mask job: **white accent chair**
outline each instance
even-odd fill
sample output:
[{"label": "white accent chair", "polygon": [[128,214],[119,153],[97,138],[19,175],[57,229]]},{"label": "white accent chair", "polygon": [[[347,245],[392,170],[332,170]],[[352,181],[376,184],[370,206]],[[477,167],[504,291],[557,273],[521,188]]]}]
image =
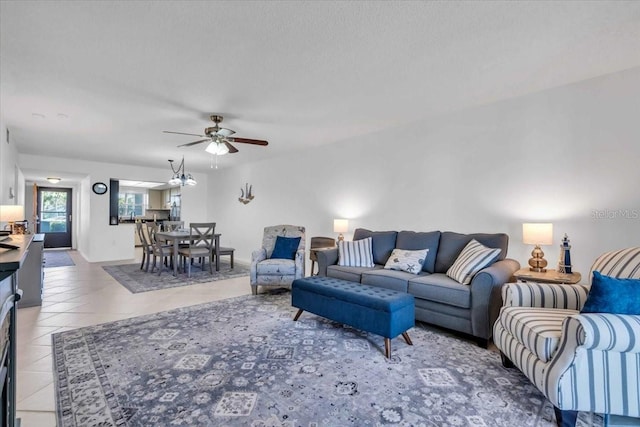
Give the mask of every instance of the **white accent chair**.
[{"label": "white accent chair", "polygon": [[[590,285],[563,285],[528,282],[505,284],[502,290],[503,306],[493,329],[494,342],[500,351],[504,367],[516,366],[554,405],[557,425],[564,427],[575,426],[578,410],[604,414],[605,425],[640,425],[640,323],[640,316],[603,313],[579,314],[587,298]],[[640,247],[604,253],[593,264],[589,278],[595,270],[604,275],[621,278],[640,278]]]},{"label": "white accent chair", "polygon": [[[305,227],[290,225],[265,226],[263,236],[262,247],[252,253],[250,271],[250,283],[253,295],[257,295],[258,286],[290,286],[293,281],[304,276],[305,268]],[[270,259],[271,255],[274,249],[277,236],[296,238],[294,237],[301,237],[295,256],[295,260],[283,259]]]}]

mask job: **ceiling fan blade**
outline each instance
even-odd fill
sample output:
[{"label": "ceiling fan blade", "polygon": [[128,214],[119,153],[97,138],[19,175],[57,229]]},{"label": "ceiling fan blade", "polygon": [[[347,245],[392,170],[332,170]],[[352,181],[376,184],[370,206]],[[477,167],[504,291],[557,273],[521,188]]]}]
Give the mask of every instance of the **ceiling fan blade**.
[{"label": "ceiling fan blade", "polygon": [[232,130],[227,128],[219,128],[219,129],[216,133],[221,136],[223,137],[227,137],[232,135],[236,132]]},{"label": "ceiling fan blade", "polygon": [[250,144],[263,146],[267,146],[268,142],[264,140],[260,140],[244,138],[232,137],[233,138],[228,138],[229,142],[245,143]]},{"label": "ceiling fan blade", "polygon": [[194,136],[203,137],[206,135],[195,134],[179,132],[169,131],[163,131],[163,133],[167,133],[176,134],[185,135]]},{"label": "ceiling fan blade", "polygon": [[232,145],[227,141],[224,141],[225,144],[229,150],[229,153],[235,153],[239,151]]},{"label": "ceiling fan blade", "polygon": [[205,138],[207,139],[204,139],[188,143],[179,145],[176,147],[187,147],[202,143],[203,142],[211,141],[211,139],[209,138]]}]

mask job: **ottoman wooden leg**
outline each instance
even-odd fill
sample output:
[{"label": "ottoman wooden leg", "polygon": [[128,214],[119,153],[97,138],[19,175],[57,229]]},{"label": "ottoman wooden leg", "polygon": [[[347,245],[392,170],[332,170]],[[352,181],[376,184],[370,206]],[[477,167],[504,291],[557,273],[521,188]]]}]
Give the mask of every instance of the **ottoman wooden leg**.
[{"label": "ottoman wooden leg", "polygon": [[305,310],[299,309],[295,316],[293,320],[296,321],[298,320],[301,315],[304,311]]},{"label": "ottoman wooden leg", "polygon": [[408,345],[413,345],[411,340],[407,332],[403,332],[402,335]]},{"label": "ottoman wooden leg", "polygon": [[386,338],[386,336],[384,340],[385,344],[385,356],[386,358],[390,358],[391,356],[391,342],[390,338]]}]

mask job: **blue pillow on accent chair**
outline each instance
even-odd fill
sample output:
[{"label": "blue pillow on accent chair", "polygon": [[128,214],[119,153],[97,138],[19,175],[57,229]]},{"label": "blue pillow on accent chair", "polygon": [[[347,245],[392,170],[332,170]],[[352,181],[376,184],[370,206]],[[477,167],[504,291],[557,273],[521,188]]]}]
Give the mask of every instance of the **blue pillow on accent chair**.
[{"label": "blue pillow on accent chair", "polygon": [[276,236],[276,241],[273,252],[270,257],[272,259],[287,259],[294,260],[296,252],[298,248],[301,238],[299,237],[291,238],[279,236]]},{"label": "blue pillow on accent chair", "polygon": [[599,271],[594,271],[593,274],[592,284],[584,306],[580,313],[606,313],[621,314],[640,315],[640,279],[631,279],[627,278],[621,279],[602,275]]}]

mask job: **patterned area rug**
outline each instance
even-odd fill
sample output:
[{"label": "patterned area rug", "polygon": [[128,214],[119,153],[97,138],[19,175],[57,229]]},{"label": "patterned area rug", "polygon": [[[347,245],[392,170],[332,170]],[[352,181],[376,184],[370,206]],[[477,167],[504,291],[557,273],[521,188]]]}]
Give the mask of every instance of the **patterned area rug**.
[{"label": "patterned area rug", "polygon": [[179,272],[177,277],[173,276],[172,272],[166,266],[159,277],[156,269],[155,273],[146,272],[140,269],[140,264],[132,264],[108,266],[103,266],[103,269],[122,285],[133,293],[137,293],[169,288],[174,287],[178,287],[245,276],[249,276],[250,270],[249,265],[234,262],[234,268],[231,270],[229,262],[225,260],[220,260],[220,271],[216,272],[214,267],[213,274],[209,273],[208,264],[205,265],[204,271],[196,264],[191,266],[191,277],[189,278],[186,273]]},{"label": "patterned area rug", "polygon": [[61,251],[44,251],[44,268],[58,267],[69,266],[74,266],[75,264],[68,253],[68,251]]},{"label": "patterned area rug", "polygon": [[[105,426],[241,426],[264,427],[376,426],[391,425],[431,427],[452,426],[555,426],[552,406],[517,369],[503,369],[497,352],[480,348],[473,343],[421,324],[409,331],[414,346],[409,346],[400,338],[392,339],[392,360],[385,359],[383,338],[358,331],[305,312],[297,323],[291,320],[296,310],[290,307],[290,293],[282,291],[278,294],[241,297],[54,334],[53,339],[58,427]],[[602,425],[602,418],[581,412],[579,426]]]}]

